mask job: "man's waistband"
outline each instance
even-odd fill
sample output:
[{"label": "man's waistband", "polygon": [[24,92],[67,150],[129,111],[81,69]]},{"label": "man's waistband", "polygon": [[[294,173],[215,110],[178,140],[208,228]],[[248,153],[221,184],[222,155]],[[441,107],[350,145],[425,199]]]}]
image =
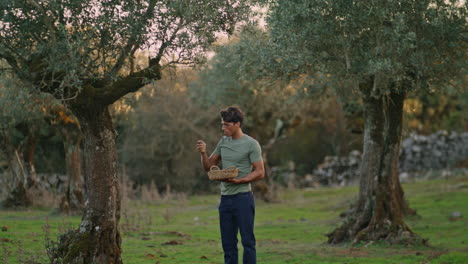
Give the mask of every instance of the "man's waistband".
[{"label": "man's waistband", "polygon": [[222,198],[232,198],[244,195],[248,195],[253,193],[250,191],[247,192],[242,192],[230,195],[221,195]]}]

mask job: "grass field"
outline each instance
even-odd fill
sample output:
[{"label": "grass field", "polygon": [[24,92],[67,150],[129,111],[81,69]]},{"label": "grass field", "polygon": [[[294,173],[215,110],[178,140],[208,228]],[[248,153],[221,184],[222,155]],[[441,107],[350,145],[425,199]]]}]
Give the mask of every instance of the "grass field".
[{"label": "grass field", "polygon": [[[468,175],[443,180],[439,179],[404,184],[404,190],[412,208],[416,209],[420,216],[406,220],[412,229],[423,237],[429,239],[430,247],[416,247],[394,246],[381,243],[331,246],[327,244],[325,235],[340,223],[339,213],[345,211],[358,191],[357,187],[325,188],[306,190],[282,191],[279,195],[281,202],[268,204],[257,201],[256,220],[257,253],[258,263],[297,263],[344,264],[385,263],[468,264]],[[218,195],[210,195],[150,203],[130,201],[125,205],[121,221],[123,257],[124,263],[130,264],[181,263],[223,263],[222,250],[219,237],[217,210]],[[0,231],[0,262],[5,263],[48,263],[44,242],[46,234],[54,239],[61,233],[78,226],[81,217],[70,217],[53,214],[52,210],[40,209],[32,209],[25,211],[0,211],[0,225],[5,231]],[[449,219],[453,212],[460,212],[462,217],[455,220]]]}]

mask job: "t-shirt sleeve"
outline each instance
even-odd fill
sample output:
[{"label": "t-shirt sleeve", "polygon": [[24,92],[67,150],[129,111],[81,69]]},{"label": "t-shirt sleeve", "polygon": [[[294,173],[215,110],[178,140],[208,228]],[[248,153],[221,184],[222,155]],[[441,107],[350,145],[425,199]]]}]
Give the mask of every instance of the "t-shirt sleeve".
[{"label": "t-shirt sleeve", "polygon": [[214,154],[221,156],[221,144],[223,140],[223,138],[221,138],[221,139],[218,143],[213,153]]},{"label": "t-shirt sleeve", "polygon": [[258,142],[256,140],[251,146],[251,150],[249,154],[249,158],[251,162],[252,163],[260,161],[262,161],[262,157],[261,148]]}]

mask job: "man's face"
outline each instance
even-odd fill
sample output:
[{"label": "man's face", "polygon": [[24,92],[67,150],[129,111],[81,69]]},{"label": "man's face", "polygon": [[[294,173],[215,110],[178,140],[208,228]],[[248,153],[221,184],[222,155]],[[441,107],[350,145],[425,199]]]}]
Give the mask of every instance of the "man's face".
[{"label": "man's face", "polygon": [[225,136],[231,136],[236,132],[237,132],[240,127],[240,122],[232,123],[234,122],[227,122],[223,120],[221,120],[222,122],[222,130]]}]

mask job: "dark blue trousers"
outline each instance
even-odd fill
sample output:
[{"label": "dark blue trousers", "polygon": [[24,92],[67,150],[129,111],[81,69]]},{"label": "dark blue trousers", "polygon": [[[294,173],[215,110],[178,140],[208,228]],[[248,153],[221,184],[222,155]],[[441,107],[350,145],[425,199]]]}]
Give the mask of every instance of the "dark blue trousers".
[{"label": "dark blue trousers", "polygon": [[238,242],[237,235],[239,229],[241,236],[241,241],[244,249],[243,260],[243,264],[256,264],[256,242],[254,234],[254,228],[255,206],[252,192],[246,192],[233,195],[221,195],[221,202],[219,207],[220,225],[222,244],[224,252],[224,264],[238,264],[238,250],[237,246]]}]

